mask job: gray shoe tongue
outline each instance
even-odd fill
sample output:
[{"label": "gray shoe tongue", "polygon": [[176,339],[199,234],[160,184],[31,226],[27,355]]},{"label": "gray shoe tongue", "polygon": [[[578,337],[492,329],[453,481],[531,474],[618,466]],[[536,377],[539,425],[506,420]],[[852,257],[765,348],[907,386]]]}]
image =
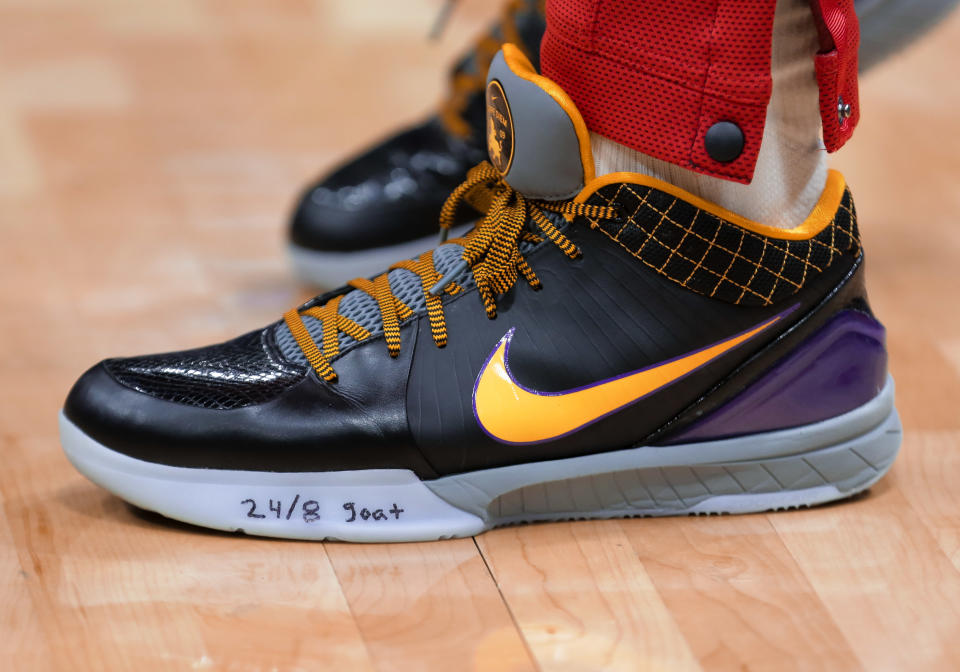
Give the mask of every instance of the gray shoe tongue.
[{"label": "gray shoe tongue", "polygon": [[[367,294],[358,290],[350,290],[341,301],[338,312],[366,329],[374,336],[384,333],[378,303]],[[426,313],[426,305],[420,278],[416,274],[404,269],[396,269],[389,272],[388,277],[393,294],[416,313]],[[279,349],[286,359],[306,365],[308,361],[285,323],[280,321],[275,327],[274,333]],[[452,243],[439,246],[434,251],[433,260],[439,275],[444,276],[460,264],[463,248],[457,244]],[[302,316],[303,322],[315,343],[322,343],[323,328],[321,321],[309,316]],[[458,283],[467,290],[473,286],[472,274],[464,274],[458,279]],[[344,348],[356,341],[345,333],[339,333],[340,348]]]},{"label": "gray shoe tongue", "polygon": [[505,44],[492,61],[488,74],[486,94],[486,134],[490,161],[510,186],[529,197],[546,200],[560,200],[574,197],[593,176],[594,170],[588,132],[582,117],[571,100],[556,83],[538,74],[520,49],[511,44]]}]

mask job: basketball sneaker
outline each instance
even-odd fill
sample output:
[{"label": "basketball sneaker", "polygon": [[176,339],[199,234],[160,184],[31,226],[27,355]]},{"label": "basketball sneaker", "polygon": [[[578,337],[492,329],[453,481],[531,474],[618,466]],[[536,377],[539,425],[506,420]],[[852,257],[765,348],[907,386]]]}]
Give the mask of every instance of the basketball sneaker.
[{"label": "basketball sneaker", "polygon": [[197,525],[277,537],[363,541],[425,540],[472,535],[502,524],[559,519],[757,512],[815,505],[861,493],[888,471],[899,448],[901,435],[881,325],[870,310],[864,286],[864,260],[852,197],[840,173],[831,172],[818,204],[803,225],[786,230],[764,226],[656,179],[629,172],[595,176],[587,127],[569,97],[509,44],[494,58],[485,89],[489,159],[474,167],[441,208],[441,230],[449,231],[468,196],[486,213],[470,231],[370,279],[358,279],[287,312],[280,321],[222,344],[171,354],[105,360],[85,373],[72,388],[59,420],[67,458],[89,479],[137,506]]},{"label": "basketball sneaker", "polygon": [[[404,129],[364,151],[305,189],[298,201],[290,225],[290,258],[298,278],[327,289],[338,286],[347,277],[374,275],[398,259],[414,257],[436,243],[436,224],[440,209],[451,190],[465,178],[467,170],[485,157],[484,118],[484,90],[488,66],[504,40],[519,45],[536,64],[545,24],[542,0],[511,0],[504,5],[502,18],[452,70],[449,95],[436,115],[412,127]],[[478,215],[468,205],[459,215],[457,224],[464,224]]]}]

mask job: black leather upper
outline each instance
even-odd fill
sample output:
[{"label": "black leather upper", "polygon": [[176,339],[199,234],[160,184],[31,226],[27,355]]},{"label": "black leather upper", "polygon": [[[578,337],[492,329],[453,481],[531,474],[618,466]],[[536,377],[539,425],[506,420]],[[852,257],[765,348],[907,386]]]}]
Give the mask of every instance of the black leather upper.
[{"label": "black leather upper", "polygon": [[[313,471],[408,467],[424,478],[476,469],[600,452],[662,441],[734,396],[842,309],[868,311],[859,247],[850,246],[797,291],[768,305],[741,305],[696,293],[640,262],[603,231],[580,218],[565,232],[583,253],[573,262],[552,243],[543,242],[526,256],[543,285],[536,292],[521,280],[497,301],[497,318],[489,320],[475,288],[443,299],[449,343],[443,349],[435,346],[426,315],[417,315],[403,324],[399,358],[390,358],[382,336],[348,346],[332,363],[339,379],[327,384],[304,366],[283,359],[268,333],[255,332],[221,346],[157,357],[108,360],[85,373],[68,396],[64,414],[85,433],[110,448],[137,458],[177,466],[278,471]],[[789,310],[789,314],[762,334],[642,400],[562,438],[532,445],[507,445],[485,435],[474,416],[472,394],[480,370],[500,339],[513,328],[509,369],[520,385],[546,393],[568,390],[661,363],[739,334]]]},{"label": "black leather upper", "polygon": [[[296,382],[270,400],[227,410],[204,407],[183,399],[173,401],[135,389],[116,380],[104,361],[86,372],[71,390],[64,407],[65,415],[91,437],[115,450],[143,460],[184,467],[274,471],[318,471],[359,469],[377,465],[387,468],[409,468],[425,475],[434,474],[412,443],[406,420],[404,394],[417,333],[412,327],[401,330],[406,347],[396,359],[388,357],[382,338],[371,339],[364,347],[354,349],[336,361],[341,380],[330,385],[304,369]],[[208,385],[209,371],[198,370],[180,377],[185,386],[192,377],[201,387]]]},{"label": "black leather upper", "polygon": [[[451,344],[443,349],[420,345],[415,356],[407,398],[407,409],[414,440],[437,472],[445,474],[517,463],[554,459],[624,448],[647,443],[686,426],[707,409],[721,405],[839,311],[850,306],[865,308],[860,257],[847,254],[790,299],[761,307],[740,306],[699,295],[647,269],[615,247],[601,232],[576,226],[568,235],[583,251],[582,259],[572,262],[551,244],[541,246],[527,259],[544,284],[538,293],[520,282],[499,302],[497,319],[487,319],[474,292],[450,301],[445,306]],[[510,345],[510,371],[520,385],[543,393],[574,389],[673,359],[750,329],[793,306],[794,310],[767,332],[639,402],[558,440],[530,445],[508,445],[492,439],[479,427],[472,408],[473,384],[487,358],[508,330],[517,329]],[[429,324],[421,320],[420,344],[429,343]]]}]

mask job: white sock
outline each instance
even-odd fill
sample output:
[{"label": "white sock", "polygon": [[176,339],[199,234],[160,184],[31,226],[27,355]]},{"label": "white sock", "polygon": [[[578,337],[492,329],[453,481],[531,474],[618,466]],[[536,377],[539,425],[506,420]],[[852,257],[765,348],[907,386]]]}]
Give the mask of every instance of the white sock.
[{"label": "white sock", "polygon": [[762,142],[752,182],[746,185],[697,173],[646,155],[599,135],[590,133],[597,176],[619,171],[642,173],[666,181],[750,219],[781,228],[791,228],[802,223],[816,204],[825,185],[827,172],[827,154],[822,144],[818,86],[815,78],[813,56],[820,44],[808,0],[777,0],[774,20],[771,63],[773,85]]}]

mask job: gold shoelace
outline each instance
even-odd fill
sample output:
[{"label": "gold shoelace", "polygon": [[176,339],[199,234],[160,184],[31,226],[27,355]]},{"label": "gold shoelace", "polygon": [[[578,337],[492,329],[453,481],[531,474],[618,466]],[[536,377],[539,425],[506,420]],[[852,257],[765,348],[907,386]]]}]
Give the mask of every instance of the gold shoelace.
[{"label": "gold shoelace", "polygon": [[[450,132],[462,138],[472,135],[474,129],[462,115],[468,106],[470,96],[484,89],[490,64],[504,42],[514,43],[529,57],[516,23],[516,14],[529,8],[529,3],[524,0],[511,0],[504,8],[502,17],[498,25],[502,40],[491,33],[483,36],[474,45],[474,67],[471,72],[457,71],[452,75],[449,94],[440,107],[439,114],[441,121]],[[537,4],[538,11],[544,12],[544,0],[540,0]]]},{"label": "gold shoelace", "polygon": [[[445,234],[453,225],[457,211],[467,198],[486,204],[485,215],[465,237],[450,240],[464,247],[460,264],[442,278],[434,265],[432,249],[413,259],[394,263],[387,271],[371,280],[363,278],[351,280],[347,285],[365,293],[376,301],[380,312],[385,340],[391,358],[400,355],[400,324],[414,314],[413,310],[393,294],[388,279],[389,270],[404,269],[417,275],[420,279],[433,339],[437,347],[445,347],[448,337],[441,294],[457,295],[464,290],[455,280],[470,269],[489,319],[496,318],[496,297],[507,292],[521,275],[533,289],[541,289],[541,282],[520,251],[521,240],[537,244],[547,238],[571,259],[579,258],[580,250],[548,218],[544,212],[559,213],[569,220],[576,216],[586,216],[595,219],[611,219],[617,216],[615,208],[577,203],[570,200],[556,202],[530,199],[511,188],[489,162],[485,161],[469,171],[467,179],[450,194],[441,211],[440,229]],[[307,360],[321,378],[329,382],[336,381],[337,375],[329,362],[340,353],[339,336],[342,331],[357,341],[363,341],[372,336],[368,330],[338,312],[342,294],[321,305],[299,311],[297,307],[285,313],[284,320]],[[302,316],[314,317],[322,323],[322,343],[318,345],[310,335]],[[541,233],[530,232],[525,225],[530,220]]]}]

